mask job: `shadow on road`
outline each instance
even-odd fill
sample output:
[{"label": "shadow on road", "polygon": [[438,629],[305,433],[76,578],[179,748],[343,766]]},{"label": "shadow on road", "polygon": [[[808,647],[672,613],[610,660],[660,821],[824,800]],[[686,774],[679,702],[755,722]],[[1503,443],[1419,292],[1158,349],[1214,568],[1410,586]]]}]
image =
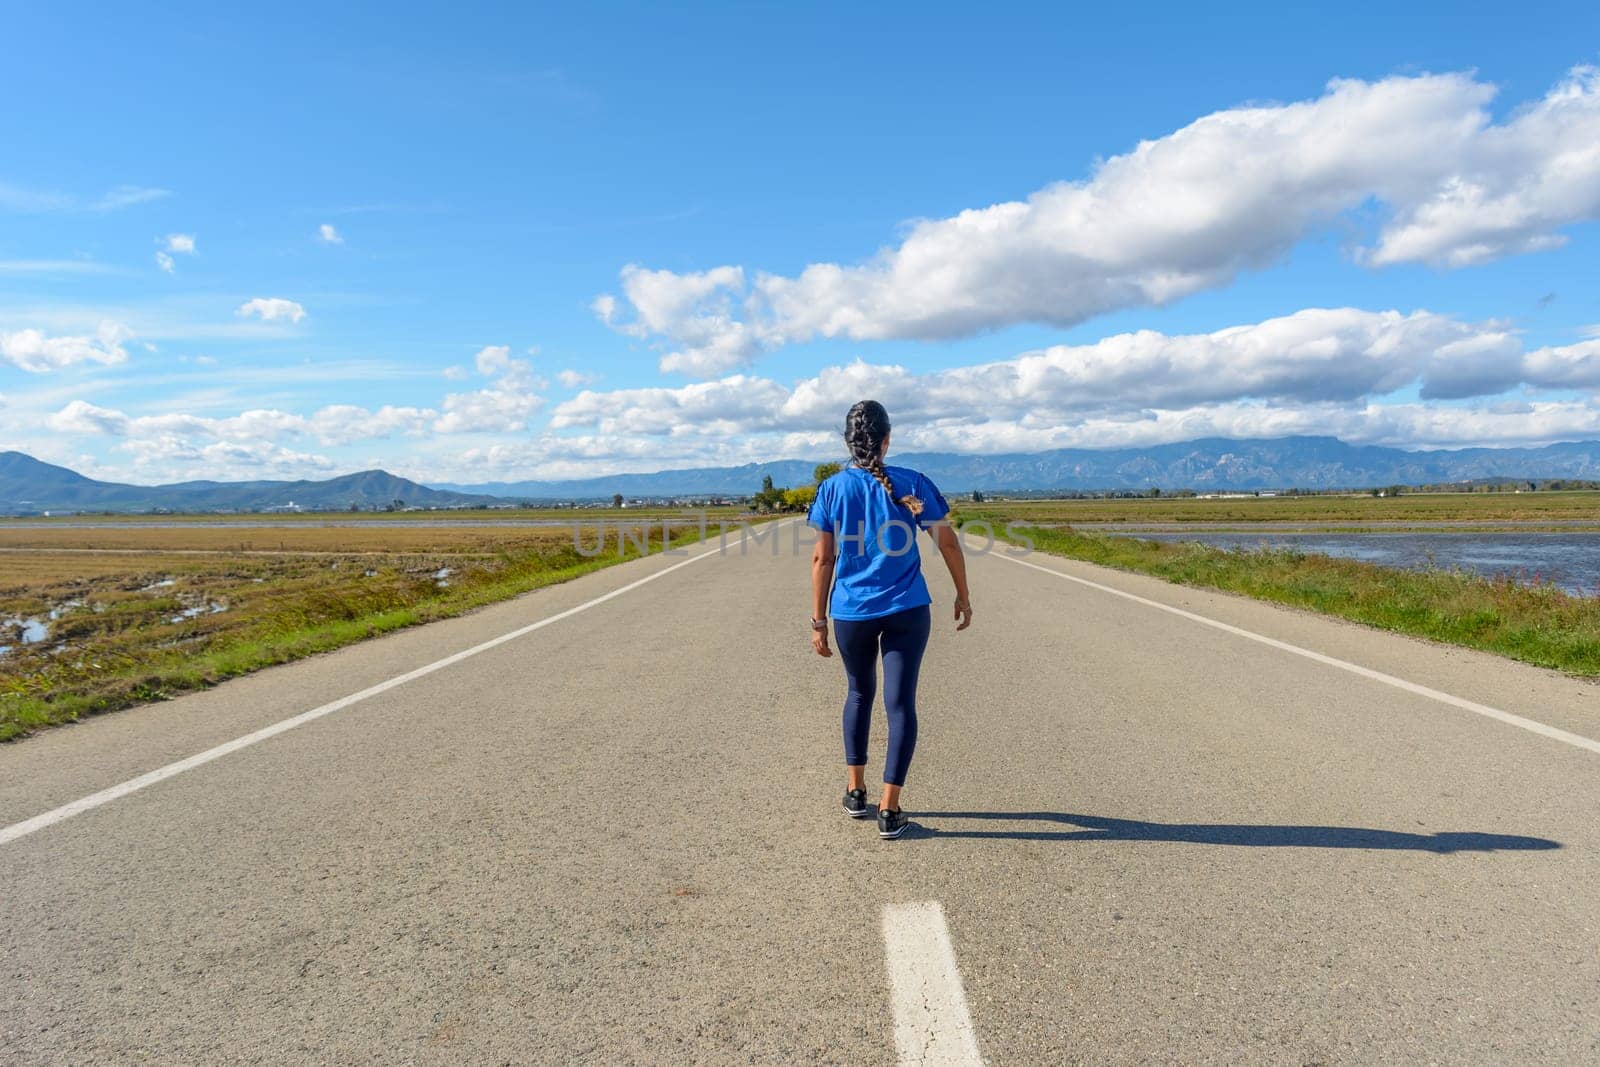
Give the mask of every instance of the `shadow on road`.
[{"label": "shadow on road", "polygon": [[[1470,832],[1413,833],[1354,827],[1323,826],[1161,823],[1055,812],[981,812],[936,811],[913,813],[914,825],[906,836],[1011,839],[1055,841],[1148,841],[1255,847],[1342,848],[1422,851],[1442,854],[1471,851],[1547,850],[1562,848],[1559,842],[1536,837]],[[1045,823],[1077,827],[1068,831],[1032,828],[982,830],[946,829],[930,824],[937,820],[986,820],[1020,823]]]}]

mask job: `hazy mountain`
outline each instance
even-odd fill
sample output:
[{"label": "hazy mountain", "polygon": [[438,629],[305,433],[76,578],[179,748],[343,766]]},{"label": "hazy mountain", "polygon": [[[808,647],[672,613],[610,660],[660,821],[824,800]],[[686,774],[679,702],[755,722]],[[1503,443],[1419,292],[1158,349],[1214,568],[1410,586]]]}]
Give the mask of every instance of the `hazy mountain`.
[{"label": "hazy mountain", "polygon": [[1424,451],[1350,445],[1335,438],[1302,436],[1263,440],[1205,439],[1150,447],[1108,450],[1066,449],[1038,453],[973,457],[933,454],[900,457],[901,462],[924,471],[939,484],[961,492],[969,489],[1024,490],[1047,488],[1095,489],[1194,488],[1198,490],[1278,488],[1354,488],[1393,484],[1408,485],[1490,478],[1600,478],[1600,442],[1563,443],[1539,448],[1482,448]]},{"label": "hazy mountain", "polygon": [[[1600,478],[1600,442],[1563,443],[1539,448],[1480,448],[1423,452],[1347,444],[1335,438],[1302,436],[1262,440],[1206,439],[1151,447],[1106,450],[1076,449],[980,456],[945,453],[895,454],[890,461],[921,470],[948,492],[990,491],[1088,490],[1192,487],[1196,489],[1332,488],[1441,482],[1488,478]],[[747,494],[759,488],[763,474],[771,474],[776,485],[807,484],[818,458],[729,467],[674,470],[567,481],[536,481],[439,486],[458,491],[542,499],[576,499],[608,496],[618,491],[627,496]]]},{"label": "hazy mountain", "polygon": [[0,514],[49,510],[143,511],[161,507],[175,511],[254,510],[293,503],[308,508],[345,507],[356,503],[365,508],[387,505],[400,498],[408,505],[437,506],[494,502],[483,497],[433,489],[382,471],[365,471],[326,480],[229,482],[195,481],[155,486],[141,486],[92,480],[66,468],[39,461],[19,451],[0,452]]},{"label": "hazy mountain", "polygon": [[[894,462],[922,470],[947,492],[1141,489],[1157,486],[1167,489],[1358,488],[1500,478],[1600,478],[1600,441],[1565,443],[1536,448],[1482,448],[1418,451],[1346,444],[1332,437],[1292,437],[1263,440],[1206,439],[1151,447],[1104,450],[1076,449],[980,456],[939,453],[895,455]],[[256,510],[293,503],[309,508],[385,506],[398,499],[411,506],[483,505],[501,500],[595,500],[621,493],[628,497],[748,495],[769,475],[778,486],[808,484],[818,459],[786,460],[732,467],[684,469],[573,480],[426,486],[376,470],[320,481],[188,482],[151,487],[102,482],[14,451],[0,453],[0,514],[48,510]]]},{"label": "hazy mountain", "polygon": [[676,469],[650,473],[629,473],[574,480],[505,482],[468,485],[449,483],[432,483],[439,489],[533,499],[570,500],[601,499],[620,492],[626,497],[748,495],[761,488],[763,476],[770,475],[778,486],[810,485],[816,465],[824,460],[783,460],[732,467]]}]

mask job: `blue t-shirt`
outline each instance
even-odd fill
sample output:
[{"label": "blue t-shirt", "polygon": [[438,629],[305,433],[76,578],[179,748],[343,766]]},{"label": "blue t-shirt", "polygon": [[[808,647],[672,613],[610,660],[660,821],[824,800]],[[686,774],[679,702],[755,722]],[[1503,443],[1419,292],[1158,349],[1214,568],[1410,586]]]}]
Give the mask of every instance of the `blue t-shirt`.
[{"label": "blue t-shirt", "polygon": [[[949,506],[935,485],[923,475],[908,468],[885,466],[896,493],[892,501],[882,485],[867,470],[851,465],[820,484],[807,520],[809,525],[834,534],[837,553],[834,583],[829,604],[832,617],[845,620],[871,619],[932,603],[922,572],[916,529],[933,526],[948,515]],[[910,494],[922,500],[923,510],[916,518],[897,498]]]}]

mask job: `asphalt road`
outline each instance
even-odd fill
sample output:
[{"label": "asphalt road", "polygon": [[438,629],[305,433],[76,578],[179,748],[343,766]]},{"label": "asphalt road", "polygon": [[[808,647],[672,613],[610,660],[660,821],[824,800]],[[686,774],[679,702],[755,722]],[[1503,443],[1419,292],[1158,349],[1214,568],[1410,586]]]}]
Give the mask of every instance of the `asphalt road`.
[{"label": "asphalt road", "polygon": [[[1600,686],[1246,601],[1036,556],[1030,562],[1107,587],[1097,589],[994,556],[972,560],[975,626],[954,634],[945,575],[933,574],[936,626],[922,678],[921,739],[903,802],[919,826],[896,843],[839,814],[841,667],[808,649],[808,561],[767,550],[638,562],[443,622],[0,748],[1,829],[625,588],[619,595],[238,750],[0,843],[0,1063],[820,1063],[971,1062],[972,1043],[987,1063],[1595,1063],[1600,1046],[1600,754],[1338,664],[1449,693],[1582,738],[1600,738]],[[1115,588],[1331,658],[1330,663],[1112,593]]]}]

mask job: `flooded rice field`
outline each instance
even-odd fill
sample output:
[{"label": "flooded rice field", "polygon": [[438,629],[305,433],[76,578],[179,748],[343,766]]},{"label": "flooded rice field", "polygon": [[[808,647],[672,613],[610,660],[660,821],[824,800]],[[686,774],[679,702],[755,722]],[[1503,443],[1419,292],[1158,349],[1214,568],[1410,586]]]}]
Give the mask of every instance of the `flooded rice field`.
[{"label": "flooded rice field", "polygon": [[1550,582],[1570,593],[1586,596],[1600,595],[1600,531],[1548,532],[1357,532],[1219,531],[1122,528],[1112,532],[1156,541],[1195,542],[1230,550],[1288,549],[1364,561],[1384,566],[1416,570],[1433,568],[1465,570],[1489,577],[1507,576],[1524,582]]}]

